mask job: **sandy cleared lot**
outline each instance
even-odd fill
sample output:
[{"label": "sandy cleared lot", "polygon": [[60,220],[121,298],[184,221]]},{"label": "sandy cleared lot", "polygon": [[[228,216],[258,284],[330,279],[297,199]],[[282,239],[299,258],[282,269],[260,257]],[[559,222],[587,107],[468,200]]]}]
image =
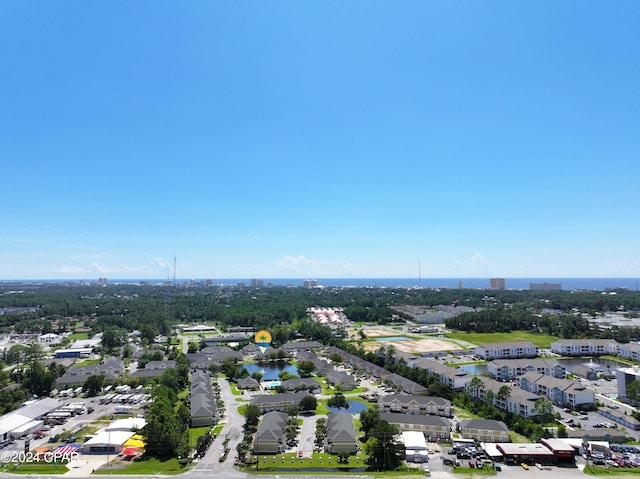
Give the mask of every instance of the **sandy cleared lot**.
[{"label": "sandy cleared lot", "polygon": [[412,339],[416,337],[413,333],[408,335],[393,329],[377,326],[375,327],[364,328],[365,333],[368,338],[374,338],[396,336],[410,337],[410,340],[396,341],[371,341],[362,343],[363,348],[367,351],[373,351],[382,346],[388,346],[393,345],[396,350],[413,353],[420,353],[438,351],[452,351],[462,349],[462,347],[456,343],[440,339],[428,337],[421,339]]}]

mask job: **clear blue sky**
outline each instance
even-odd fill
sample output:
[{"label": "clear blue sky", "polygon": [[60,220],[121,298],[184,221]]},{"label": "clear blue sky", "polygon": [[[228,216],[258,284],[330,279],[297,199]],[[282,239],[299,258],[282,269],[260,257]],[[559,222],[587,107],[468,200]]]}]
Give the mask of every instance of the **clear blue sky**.
[{"label": "clear blue sky", "polygon": [[343,1],[5,1],[0,2],[0,130],[1,180],[0,279],[52,278],[164,278],[172,274],[175,254],[178,278],[416,277],[443,277],[640,277],[640,91],[640,3],[636,1]]}]

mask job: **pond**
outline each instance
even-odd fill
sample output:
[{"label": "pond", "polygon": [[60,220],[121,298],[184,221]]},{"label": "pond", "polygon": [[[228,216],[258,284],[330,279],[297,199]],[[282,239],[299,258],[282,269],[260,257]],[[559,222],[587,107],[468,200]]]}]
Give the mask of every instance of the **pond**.
[{"label": "pond", "polygon": [[379,342],[392,341],[408,341],[411,339],[405,336],[392,336],[390,337],[384,337],[374,338],[374,340]]},{"label": "pond", "polygon": [[299,376],[297,367],[285,361],[271,361],[269,362],[265,362],[248,364],[244,364],[243,367],[248,371],[250,376],[254,372],[259,372],[263,374],[262,380],[280,380],[279,375],[282,371],[286,371],[291,375]]},{"label": "pond", "polygon": [[353,414],[359,413],[368,409],[368,406],[364,403],[360,401],[352,400],[347,401],[349,408],[347,409],[342,408],[328,407],[331,412],[340,412],[338,411],[347,412]]}]

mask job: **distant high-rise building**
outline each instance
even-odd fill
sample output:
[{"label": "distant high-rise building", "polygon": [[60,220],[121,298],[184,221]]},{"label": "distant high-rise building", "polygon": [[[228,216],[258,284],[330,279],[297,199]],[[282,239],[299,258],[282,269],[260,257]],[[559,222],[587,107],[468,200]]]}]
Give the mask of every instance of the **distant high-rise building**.
[{"label": "distant high-rise building", "polygon": [[305,281],[304,279],[303,286],[306,288],[310,288],[317,287],[318,285],[318,281],[314,279],[312,280],[310,280],[306,279]]},{"label": "distant high-rise building", "polygon": [[545,283],[530,283],[530,290],[533,291],[548,291],[561,290],[561,283],[549,283],[543,282]]},{"label": "distant high-rise building", "polygon": [[205,285],[208,286],[212,286],[212,284],[213,284],[211,279],[206,279],[205,281]]},{"label": "distant high-rise building", "polygon": [[463,289],[464,287],[463,281],[458,281],[458,289]]},{"label": "distant high-rise building", "polygon": [[254,287],[261,287],[264,285],[264,281],[260,279],[252,279],[251,282],[251,286]]},{"label": "distant high-rise building", "polygon": [[505,288],[505,279],[503,278],[490,278],[490,289],[495,290],[504,290]]},{"label": "distant high-rise building", "polygon": [[102,286],[106,286],[108,282],[107,278],[99,278],[98,281],[98,285]]}]

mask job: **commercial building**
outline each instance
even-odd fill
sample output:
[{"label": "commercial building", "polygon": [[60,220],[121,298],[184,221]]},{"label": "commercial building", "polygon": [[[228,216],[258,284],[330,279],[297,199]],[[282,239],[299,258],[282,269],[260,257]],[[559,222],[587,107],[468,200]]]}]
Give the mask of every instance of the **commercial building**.
[{"label": "commercial building", "polygon": [[406,461],[419,463],[428,462],[429,459],[427,450],[427,446],[424,434],[422,432],[414,431],[404,431],[401,433],[405,451],[405,457]]}]

